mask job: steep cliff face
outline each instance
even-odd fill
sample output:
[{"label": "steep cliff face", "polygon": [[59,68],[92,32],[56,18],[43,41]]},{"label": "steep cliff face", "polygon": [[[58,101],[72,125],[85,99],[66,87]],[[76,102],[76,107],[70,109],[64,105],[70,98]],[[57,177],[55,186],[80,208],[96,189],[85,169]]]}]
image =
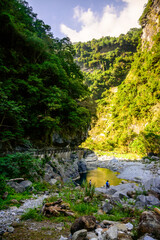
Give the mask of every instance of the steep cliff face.
[{"label": "steep cliff face", "polygon": [[140,20],[142,27],[142,40],[137,52],[134,56],[134,61],[130,70],[125,80],[118,87],[118,91],[114,92],[111,89],[103,94],[104,98],[99,102],[98,109],[98,114],[99,118],[97,123],[91,131],[90,136],[87,140],[86,144],[87,148],[90,145],[94,149],[113,151],[132,152],[143,155],[152,152],[159,154],[160,144],[160,91],[159,93],[160,85],[160,31],[160,0],[149,1]]},{"label": "steep cliff face", "polygon": [[141,19],[142,29],[143,27],[142,36],[142,49],[148,47],[148,49],[152,49],[150,48],[152,47],[154,42],[153,37],[154,36],[158,33],[159,33],[160,29],[160,0],[152,0],[148,2],[148,8],[144,14]]}]

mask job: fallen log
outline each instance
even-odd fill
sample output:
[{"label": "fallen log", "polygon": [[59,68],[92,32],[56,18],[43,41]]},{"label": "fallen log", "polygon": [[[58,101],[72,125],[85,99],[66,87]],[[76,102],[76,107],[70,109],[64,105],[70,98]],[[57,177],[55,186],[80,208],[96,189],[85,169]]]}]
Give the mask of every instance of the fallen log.
[{"label": "fallen log", "polygon": [[52,216],[56,216],[55,217],[60,215],[61,214],[65,215],[66,216],[74,216],[75,214],[70,210],[69,205],[69,204],[62,201],[62,199],[58,199],[57,201],[49,203],[45,203],[42,209],[42,213],[46,216],[48,217]]}]

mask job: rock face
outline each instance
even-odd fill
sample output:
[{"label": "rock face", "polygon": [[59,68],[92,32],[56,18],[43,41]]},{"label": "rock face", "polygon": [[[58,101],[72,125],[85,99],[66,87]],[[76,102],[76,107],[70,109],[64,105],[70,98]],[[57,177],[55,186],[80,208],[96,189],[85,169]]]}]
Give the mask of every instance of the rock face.
[{"label": "rock face", "polygon": [[86,163],[84,160],[85,159],[80,159],[82,160],[78,161],[78,169],[79,173],[86,173],[87,172],[87,168]]},{"label": "rock face", "polygon": [[65,137],[61,134],[61,135],[58,133],[54,133],[52,137],[52,142],[54,146],[63,147],[70,146],[74,147],[72,146],[77,146],[81,144],[82,142],[86,140],[88,133],[88,129],[85,129],[87,130],[80,133],[81,134],[77,134],[71,135],[71,134]]},{"label": "rock face", "polygon": [[154,0],[151,8],[150,7],[150,12],[146,15],[142,21],[143,32],[142,33],[142,49],[146,48],[147,46],[147,49],[151,49],[152,45],[153,45],[153,41],[152,37],[157,34],[160,30],[160,27],[159,20],[158,16],[160,12],[160,0]]},{"label": "rock face", "polygon": [[139,225],[138,230],[138,231],[140,235],[145,235],[143,234],[148,233],[152,234],[159,239],[160,239],[160,215],[157,214],[153,212],[148,211],[144,211],[146,212],[143,212],[141,216]]}]

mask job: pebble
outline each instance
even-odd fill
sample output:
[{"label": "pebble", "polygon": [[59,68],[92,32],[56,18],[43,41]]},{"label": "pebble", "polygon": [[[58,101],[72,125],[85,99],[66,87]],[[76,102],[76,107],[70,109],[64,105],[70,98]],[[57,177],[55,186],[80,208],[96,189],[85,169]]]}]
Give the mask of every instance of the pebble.
[{"label": "pebble", "polygon": [[[26,209],[35,208],[36,208],[42,205],[43,204],[43,200],[48,197],[48,195],[44,195],[40,196],[39,197],[35,195],[34,198],[35,199],[29,199],[25,201],[23,205],[18,208],[16,207],[10,207],[9,209],[5,210],[1,210],[0,213],[0,235],[1,235],[6,232],[11,232],[12,229],[14,232],[14,228],[10,225],[14,222],[19,222],[20,220],[20,216],[28,210]],[[37,198],[36,200],[35,198],[36,196]]]}]

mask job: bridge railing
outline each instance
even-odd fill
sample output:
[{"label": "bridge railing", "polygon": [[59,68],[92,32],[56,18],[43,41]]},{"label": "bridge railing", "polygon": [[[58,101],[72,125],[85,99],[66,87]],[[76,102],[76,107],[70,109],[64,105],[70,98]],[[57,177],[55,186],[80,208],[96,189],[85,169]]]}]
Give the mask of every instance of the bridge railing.
[{"label": "bridge railing", "polygon": [[17,152],[24,153],[30,153],[36,156],[41,155],[50,156],[48,155],[54,156],[56,154],[61,153],[65,153],[69,152],[68,153],[80,151],[84,151],[86,149],[84,148],[43,148],[41,149],[34,149],[20,150],[16,150],[8,152],[2,154],[1,152],[0,155],[0,156],[4,156],[6,154],[12,154]]}]

